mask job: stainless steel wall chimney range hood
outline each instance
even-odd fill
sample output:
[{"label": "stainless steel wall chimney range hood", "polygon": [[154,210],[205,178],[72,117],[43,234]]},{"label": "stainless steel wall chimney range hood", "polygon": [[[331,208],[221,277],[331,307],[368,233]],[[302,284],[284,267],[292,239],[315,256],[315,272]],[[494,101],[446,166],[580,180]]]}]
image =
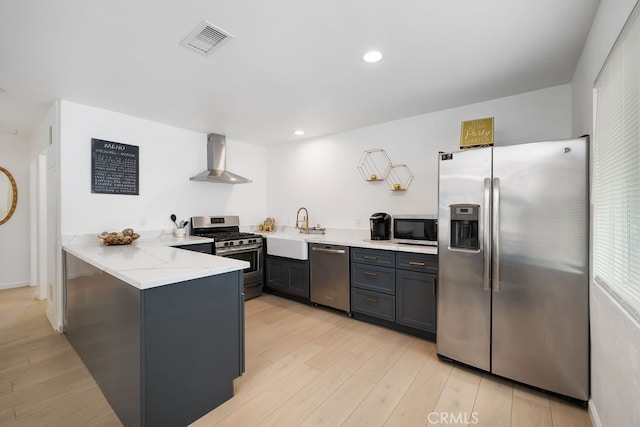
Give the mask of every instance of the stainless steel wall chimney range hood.
[{"label": "stainless steel wall chimney range hood", "polygon": [[236,184],[253,182],[248,179],[230,172],[226,170],[226,136],[212,133],[207,135],[207,170],[189,179],[193,181],[205,181],[219,183]]}]

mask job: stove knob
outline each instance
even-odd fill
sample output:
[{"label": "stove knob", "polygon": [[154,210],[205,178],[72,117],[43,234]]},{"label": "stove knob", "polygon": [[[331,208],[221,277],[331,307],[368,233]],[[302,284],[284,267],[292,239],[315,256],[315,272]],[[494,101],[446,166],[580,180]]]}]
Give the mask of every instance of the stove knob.
[{"label": "stove knob", "polygon": [[229,245],[228,241],[227,243],[226,241],[224,244],[225,247]]},{"label": "stove knob", "polygon": [[230,245],[228,246],[233,246],[234,244],[234,242],[232,241],[227,243]]},{"label": "stove knob", "polygon": [[244,243],[241,239],[239,242],[239,245],[243,245]]}]

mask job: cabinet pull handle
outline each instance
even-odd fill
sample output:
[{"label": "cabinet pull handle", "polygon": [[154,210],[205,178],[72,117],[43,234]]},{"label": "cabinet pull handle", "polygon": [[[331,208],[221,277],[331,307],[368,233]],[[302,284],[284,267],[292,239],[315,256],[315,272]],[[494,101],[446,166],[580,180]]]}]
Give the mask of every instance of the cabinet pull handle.
[{"label": "cabinet pull handle", "polygon": [[436,293],[437,281],[437,277],[434,277],[432,280],[432,293],[435,297]]},{"label": "cabinet pull handle", "polygon": [[372,260],[377,260],[377,257],[375,256],[370,256],[367,255],[363,256],[363,259]]},{"label": "cabinet pull handle", "polygon": [[413,261],[409,261],[409,265],[418,266],[426,266],[426,263],[424,262]]},{"label": "cabinet pull handle", "polygon": [[368,272],[366,271],[362,273],[367,276],[377,277],[378,275],[378,273],[374,272]]},{"label": "cabinet pull handle", "polygon": [[363,300],[368,302],[377,303],[378,303],[378,299],[377,298],[367,297],[363,297]]}]

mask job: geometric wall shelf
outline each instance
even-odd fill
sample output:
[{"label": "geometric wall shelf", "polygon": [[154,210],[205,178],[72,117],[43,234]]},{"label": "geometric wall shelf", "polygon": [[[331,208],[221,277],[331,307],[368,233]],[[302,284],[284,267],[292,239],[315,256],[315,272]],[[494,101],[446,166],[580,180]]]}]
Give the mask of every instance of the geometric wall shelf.
[{"label": "geometric wall shelf", "polygon": [[408,189],[413,179],[413,175],[408,167],[404,164],[397,164],[391,166],[389,173],[385,180],[388,188],[392,191],[402,191]]},{"label": "geometric wall shelf", "polygon": [[358,165],[358,169],[363,179],[367,181],[381,181],[386,179],[391,171],[392,163],[385,151],[381,149],[375,149],[373,150],[368,150],[364,152]]}]

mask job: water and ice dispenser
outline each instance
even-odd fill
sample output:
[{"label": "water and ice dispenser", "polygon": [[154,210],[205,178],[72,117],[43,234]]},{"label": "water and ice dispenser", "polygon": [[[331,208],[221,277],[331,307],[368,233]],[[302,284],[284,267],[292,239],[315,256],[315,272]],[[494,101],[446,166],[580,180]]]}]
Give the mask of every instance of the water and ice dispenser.
[{"label": "water and ice dispenser", "polygon": [[480,249],[479,230],[479,205],[467,204],[458,204],[454,205],[450,205],[450,216],[451,220],[450,229],[450,249],[467,250],[477,251]]}]

